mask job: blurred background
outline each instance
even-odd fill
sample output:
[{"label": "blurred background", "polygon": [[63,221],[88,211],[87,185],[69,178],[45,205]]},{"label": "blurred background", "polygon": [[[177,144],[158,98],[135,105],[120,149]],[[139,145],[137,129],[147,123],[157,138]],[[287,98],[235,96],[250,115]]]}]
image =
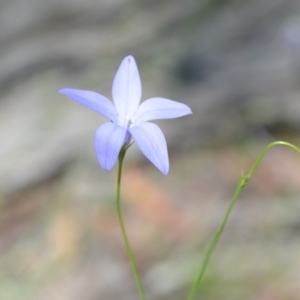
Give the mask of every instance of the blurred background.
[{"label": "blurred background", "polygon": [[[57,90],[66,87],[94,90],[111,98],[112,79],[122,59],[131,53],[138,63],[143,86],[143,100],[157,95],[185,103],[192,108],[193,115],[179,119],[157,122],[166,134],[170,157],[170,174],[165,178],[142,155],[135,146],[131,147],[125,162],[122,196],[124,218],[146,294],[149,300],[184,300],[198,271],[206,250],[222,218],[242,173],[248,171],[264,147],[271,141],[283,139],[300,146],[300,0],[255,0],[249,1],[227,0],[52,0],[1,0],[0,5],[0,294],[0,300],[128,300],[138,299],[116,215],[115,200],[116,168],[109,174],[99,167],[93,148],[93,138],[96,128],[105,120],[101,116],[57,94]],[[239,199],[206,273],[197,299],[214,300],[293,300],[300,299],[300,155],[280,145],[269,152]]]}]

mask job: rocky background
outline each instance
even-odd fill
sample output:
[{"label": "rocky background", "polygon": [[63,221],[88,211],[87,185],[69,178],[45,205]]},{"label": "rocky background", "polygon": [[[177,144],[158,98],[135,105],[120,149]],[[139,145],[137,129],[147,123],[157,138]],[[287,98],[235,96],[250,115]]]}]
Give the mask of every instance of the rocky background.
[{"label": "rocky background", "polygon": [[[104,172],[97,163],[93,147],[93,134],[104,118],[57,94],[59,88],[68,87],[98,91],[110,98],[112,79],[123,57],[129,54],[134,55],[139,66],[143,87],[143,99],[154,96],[161,96],[188,104],[193,110],[193,116],[159,122],[168,140],[171,167],[169,176],[164,178],[141,154],[134,145],[129,151],[124,172],[123,192],[124,216],[148,300],[185,299],[208,246],[220,222],[242,172],[247,172],[264,147],[273,140],[284,139],[300,145],[300,0],[247,1],[220,0],[84,0],[1,0],[0,5],[0,291],[0,300],[89,300],[138,299],[119,228],[114,203],[116,172]],[[291,300],[300,298],[300,238],[300,158],[297,153],[279,146],[270,151],[239,199],[207,271],[197,299]]]}]

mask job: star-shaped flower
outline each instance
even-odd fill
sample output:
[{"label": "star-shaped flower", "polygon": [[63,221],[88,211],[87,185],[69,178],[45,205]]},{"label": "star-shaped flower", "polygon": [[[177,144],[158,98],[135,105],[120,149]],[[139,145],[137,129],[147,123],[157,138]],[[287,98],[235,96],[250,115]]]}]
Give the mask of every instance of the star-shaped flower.
[{"label": "star-shaped flower", "polygon": [[110,171],[117,161],[120,150],[125,143],[129,143],[132,138],[145,156],[166,176],[169,170],[169,161],[166,140],[161,130],[156,124],[147,122],[151,120],[176,118],[193,113],[187,105],[167,99],[158,97],[148,99],[140,104],[141,95],[142,91],[140,78],[136,62],[132,56],[127,56],[123,60],[115,76],[112,86],[112,95],[114,104],[104,96],[91,91],[72,89],[62,89],[58,92],[63,94],[75,101],[95,111],[108,118],[112,122],[107,122],[103,124],[97,129],[94,140],[95,148],[99,163],[106,170]]}]

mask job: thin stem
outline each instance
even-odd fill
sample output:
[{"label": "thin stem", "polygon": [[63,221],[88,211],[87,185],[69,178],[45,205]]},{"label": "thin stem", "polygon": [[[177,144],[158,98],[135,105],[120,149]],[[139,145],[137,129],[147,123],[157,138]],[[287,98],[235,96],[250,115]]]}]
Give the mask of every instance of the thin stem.
[{"label": "thin stem", "polygon": [[246,175],[242,177],[237,186],[234,194],[230,202],[220,226],[217,231],[209,248],[205,256],[199,273],[194,283],[193,284],[189,294],[186,300],[192,300],[194,297],[199,287],[201,281],[205,272],[207,266],[215,249],[220,237],[222,234],[227,221],[235,203],[241,192],[257,168],[268,151],[273,147],[277,145],[281,145],[286,146],[291,148],[300,154],[300,149],[294,145],[290,143],[282,141],[276,141],[271,143],[263,150],[258,158],[250,170]]},{"label": "thin stem", "polygon": [[117,182],[117,188],[116,203],[119,221],[123,237],[126,247],[127,252],[132,270],[134,277],[139,296],[141,300],[146,300],[143,290],[139,276],[134,258],[130,245],[125,228],[123,220],[121,211],[120,198],[121,183],[122,169],[123,161],[128,147],[123,147],[119,155],[118,175]]}]

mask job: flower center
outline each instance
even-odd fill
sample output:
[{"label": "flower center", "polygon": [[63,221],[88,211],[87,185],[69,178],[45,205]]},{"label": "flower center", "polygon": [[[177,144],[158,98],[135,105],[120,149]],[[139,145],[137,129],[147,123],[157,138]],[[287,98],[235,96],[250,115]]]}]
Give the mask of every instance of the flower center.
[{"label": "flower center", "polygon": [[133,123],[133,119],[132,117],[127,115],[127,116],[124,117],[119,119],[120,124],[119,125],[127,129],[129,129]]}]

